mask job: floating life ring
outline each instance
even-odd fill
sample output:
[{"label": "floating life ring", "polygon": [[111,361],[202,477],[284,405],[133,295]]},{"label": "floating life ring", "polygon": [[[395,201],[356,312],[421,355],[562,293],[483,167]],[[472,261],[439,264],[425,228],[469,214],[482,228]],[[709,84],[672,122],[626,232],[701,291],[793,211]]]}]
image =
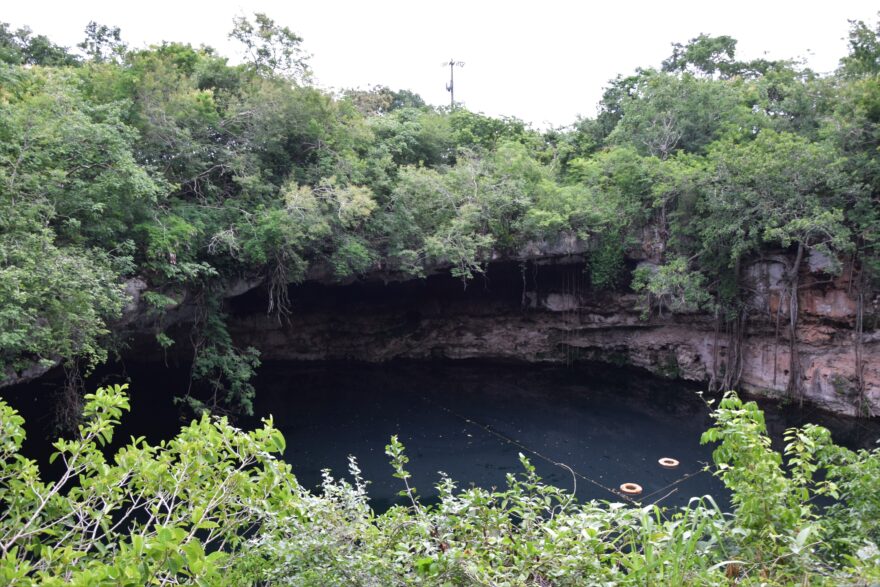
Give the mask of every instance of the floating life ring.
[{"label": "floating life ring", "polygon": [[620,491],[625,494],[630,495],[638,495],[643,492],[643,488],[639,485],[635,483],[628,482],[620,485]]},{"label": "floating life ring", "polygon": [[658,460],[659,466],[669,469],[677,468],[680,464],[678,460],[671,458],[667,457],[663,457]]}]

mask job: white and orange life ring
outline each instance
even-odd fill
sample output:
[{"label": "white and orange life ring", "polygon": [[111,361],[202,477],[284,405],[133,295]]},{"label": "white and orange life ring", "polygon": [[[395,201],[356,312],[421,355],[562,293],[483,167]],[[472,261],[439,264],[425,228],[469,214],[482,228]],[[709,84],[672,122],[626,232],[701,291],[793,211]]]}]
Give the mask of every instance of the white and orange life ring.
[{"label": "white and orange life ring", "polygon": [[638,495],[643,492],[643,488],[639,485],[635,483],[628,482],[620,485],[620,490],[623,494],[630,495]]}]

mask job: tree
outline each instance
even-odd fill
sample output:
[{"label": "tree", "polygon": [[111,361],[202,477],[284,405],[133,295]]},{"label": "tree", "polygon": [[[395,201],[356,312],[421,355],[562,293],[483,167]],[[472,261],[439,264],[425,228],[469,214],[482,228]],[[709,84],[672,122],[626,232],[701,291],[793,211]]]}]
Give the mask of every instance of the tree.
[{"label": "tree", "polygon": [[880,285],[880,159],[876,156],[880,148],[880,87],[874,78],[868,77],[860,79],[846,79],[835,94],[834,111],[825,121],[822,130],[845,156],[844,163],[846,171],[860,187],[852,192],[855,197],[852,207],[846,211],[848,224],[852,227],[858,250],[857,257],[868,281]]},{"label": "tree", "polygon": [[34,225],[34,218],[24,218],[21,212],[5,203],[0,205],[0,280],[0,380],[36,365],[44,368],[67,361],[81,360],[87,371],[107,358],[107,338],[110,321],[118,317],[126,298],[110,258],[106,253],[79,247],[59,247],[54,244],[52,231]]},{"label": "tree", "polygon": [[702,249],[700,254],[710,258],[716,256],[718,247],[725,248],[719,258],[728,259],[729,267],[739,267],[740,260],[748,253],[755,253],[765,244],[796,248],[794,259],[788,269],[790,369],[788,390],[792,397],[801,397],[801,368],[799,363],[797,333],[799,277],[805,254],[812,249],[820,250],[835,260],[839,253],[851,249],[850,231],[844,222],[847,188],[846,177],[836,173],[841,163],[833,146],[827,143],[812,143],[796,135],[764,130],[752,141],[745,143],[722,141],[712,146],[707,157],[705,188],[701,205],[703,217],[698,223]]},{"label": "tree", "polygon": [[351,101],[357,110],[366,116],[383,115],[402,108],[420,109],[426,106],[424,100],[417,94],[408,90],[393,91],[386,86],[378,85],[365,90],[359,89],[353,89],[345,90],[342,94],[343,98]]},{"label": "tree", "polygon": [[250,64],[259,72],[280,75],[297,83],[303,83],[308,80],[310,73],[307,63],[309,57],[300,46],[303,39],[286,27],[279,26],[264,13],[254,13],[254,23],[246,17],[235,17],[234,28],[228,37],[240,42],[244,47]]},{"label": "tree", "polygon": [[697,78],[687,73],[679,76],[653,71],[644,71],[619,101],[620,119],[608,137],[608,143],[630,145],[642,153],[666,159],[677,151],[699,153],[730,129],[750,128],[756,122],[737,86],[730,83]]},{"label": "tree", "polygon": [[729,77],[736,69],[735,55],[737,40],[727,36],[714,37],[701,33],[698,37],[691,39],[685,46],[678,43],[673,44],[673,54],[662,63],[662,72],[688,72],[713,77],[717,72],[722,77]]},{"label": "tree", "polygon": [[519,142],[530,147],[536,147],[540,141],[540,135],[530,128],[528,124],[514,117],[507,117],[493,118],[480,113],[474,113],[462,108],[457,108],[449,114],[449,120],[453,133],[453,139],[456,145],[461,148],[494,150],[504,143],[514,141]]},{"label": "tree", "polygon": [[46,37],[42,35],[33,35],[31,28],[23,27],[13,32],[9,24],[0,22],[0,61],[13,65],[70,66],[75,65],[79,62],[76,57],[68,52],[66,48],[54,44]]},{"label": "tree", "polygon": [[542,197],[550,181],[549,170],[538,162],[523,144],[506,141],[494,152],[486,153],[461,149],[454,167],[434,169],[412,166],[402,168],[385,217],[389,237],[388,254],[390,260],[419,275],[428,265],[452,265],[452,274],[466,280],[481,272],[493,251],[513,252],[524,230],[526,212],[533,204],[534,198]]},{"label": "tree", "polygon": [[0,371],[16,370],[34,362],[43,364],[83,359],[87,369],[106,359],[108,324],[118,316],[125,300],[120,279],[134,268],[134,246],[129,229],[153,206],[164,185],[135,161],[132,151],[133,133],[122,121],[118,107],[91,104],[74,81],[79,71],[66,69],[36,68],[20,72],[15,84],[6,85],[7,97],[0,105],[0,276],[0,339]]},{"label": "tree", "polygon": [[841,67],[844,75],[854,77],[868,77],[880,74],[880,20],[873,30],[862,21],[856,21],[850,20],[850,30],[848,36],[849,54],[841,60]]},{"label": "tree", "polygon": [[90,21],[85,30],[85,39],[77,45],[90,61],[97,63],[115,62],[119,63],[124,59],[127,49],[127,45],[121,38],[121,28],[99,24],[94,21]]},{"label": "tree", "polygon": [[783,66],[788,62],[759,59],[748,62],[735,61],[737,40],[727,36],[713,36],[702,34],[685,44],[673,43],[673,55],[662,62],[662,71],[676,73],[689,73],[709,78],[730,79],[735,77],[758,78],[772,70]]},{"label": "tree", "polygon": [[368,152],[364,154],[368,160],[379,160],[388,155],[396,166],[413,165],[421,165],[435,167],[449,163],[453,160],[455,149],[454,137],[449,117],[433,111],[410,108],[400,108],[391,112],[386,116],[376,116],[367,120],[367,124],[374,136]]},{"label": "tree", "polygon": [[686,258],[676,257],[658,267],[643,266],[634,271],[632,287],[634,291],[646,294],[647,302],[644,314],[648,314],[656,309],[660,315],[665,309],[673,313],[695,312],[704,308],[710,300],[710,295],[706,292],[704,275],[688,268]]}]

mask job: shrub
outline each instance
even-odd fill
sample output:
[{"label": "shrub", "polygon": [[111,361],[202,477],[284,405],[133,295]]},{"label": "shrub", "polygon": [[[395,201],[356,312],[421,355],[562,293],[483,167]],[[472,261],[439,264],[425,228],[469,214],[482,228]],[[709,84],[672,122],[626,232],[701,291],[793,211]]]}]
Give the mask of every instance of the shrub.
[{"label": "shrub", "polygon": [[[315,494],[302,488],[278,455],[286,449],[283,437],[268,420],[250,433],[232,427],[226,419],[203,415],[169,441],[154,446],[135,438],[108,460],[103,454],[128,403],[123,385],[86,395],[85,419],[76,437],[53,444],[64,468],[56,481],[42,481],[36,463],[18,454],[25,437],[22,417],[1,401],[0,409],[0,583],[11,585],[275,584],[305,586],[482,585],[514,586],[866,584],[880,580],[877,540],[880,530],[879,451],[855,452],[833,445],[827,430],[813,425],[787,432],[787,461],[770,447],[762,414],[754,403],[743,403],[734,393],[727,394],[713,414],[717,424],[703,435],[703,442],[717,442],[714,471],[731,491],[733,512],[724,514],[709,496],[692,499],[688,506],[674,510],[651,504],[597,502],[577,503],[572,493],[542,482],[531,463],[521,454],[522,475],[508,475],[505,489],[460,488],[442,473],[436,505],[423,504],[411,482],[405,450],[395,436],[386,448],[396,477],[402,481],[401,503],[379,515],[370,509],[366,483],[353,457],[349,462],[350,482],[325,472],[321,490]],[[837,500],[822,512],[811,503],[820,494]]]}]

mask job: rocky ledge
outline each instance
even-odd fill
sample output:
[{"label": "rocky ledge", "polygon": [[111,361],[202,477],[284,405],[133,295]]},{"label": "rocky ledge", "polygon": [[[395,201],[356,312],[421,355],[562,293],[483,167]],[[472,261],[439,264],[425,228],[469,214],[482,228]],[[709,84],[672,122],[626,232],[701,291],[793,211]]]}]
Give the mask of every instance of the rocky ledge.
[{"label": "rocky ledge", "polygon": [[857,333],[858,302],[847,280],[847,271],[835,278],[824,274],[821,260],[812,259],[801,278],[799,325],[797,335],[802,377],[798,398],[787,393],[790,362],[784,280],[786,257],[768,258],[752,265],[746,272],[754,295],[743,332],[736,342],[719,328],[714,316],[705,313],[652,315],[646,319],[640,296],[630,293],[593,291],[588,285],[583,259],[575,254],[535,261],[490,263],[487,272],[468,284],[443,273],[423,279],[385,282],[375,279],[341,285],[312,281],[290,288],[293,312],[282,320],[265,314],[266,300],[261,287],[231,300],[231,331],[238,344],[256,346],[267,360],[350,360],[380,362],[396,359],[478,359],[565,363],[588,360],[636,366],[666,377],[709,383],[719,381],[736,343],[741,361],[740,390],[753,394],[808,402],[827,410],[850,415],[880,416],[880,332],[877,328],[877,299],[864,303],[863,329]]}]

